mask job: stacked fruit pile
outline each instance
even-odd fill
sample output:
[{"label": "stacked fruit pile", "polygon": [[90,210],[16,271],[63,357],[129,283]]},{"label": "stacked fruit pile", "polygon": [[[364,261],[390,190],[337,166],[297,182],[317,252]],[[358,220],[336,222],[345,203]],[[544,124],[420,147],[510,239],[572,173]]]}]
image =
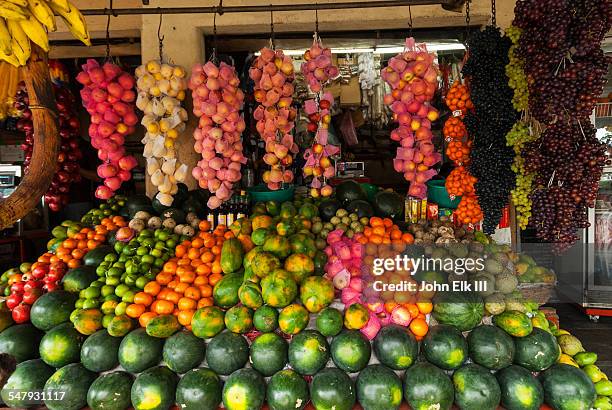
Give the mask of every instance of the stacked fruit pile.
[{"label": "stacked fruit pile", "polygon": [[100,66],[96,60],[90,59],[82,66],[82,70],[77,76],[77,81],[84,86],[80,93],[83,105],[91,116],[91,123],[89,130],[92,146],[98,150],[98,158],[104,162],[97,169],[98,176],[104,179],[104,185],[99,186],[96,190],[96,197],[103,199],[109,199],[120,188],[123,182],[127,181],[132,177],[130,172],[138,163],[132,155],[127,155],[124,146],[126,136],[134,133],[138,118],[134,111],[134,103],[136,96],[134,89],[134,80],[132,76],[113,63],[108,62]]},{"label": "stacked fruit pile", "polygon": [[[329,81],[338,76],[339,72],[337,67],[332,64],[331,48],[323,48],[320,38],[315,34],[312,47],[304,53],[305,62],[301,66],[301,70],[306,79],[310,91],[315,94],[315,98],[304,102],[304,109],[309,118],[308,130],[314,134],[313,147],[307,149],[304,154],[306,161],[303,172],[305,177],[312,176],[311,193],[312,197],[323,196],[331,196],[333,189],[325,183],[325,178],[333,177],[336,171],[329,157],[339,152],[339,148],[328,143],[328,128],[331,121],[331,112],[334,102],[333,96],[330,92],[324,93],[323,89]],[[319,178],[323,177],[323,183]]]},{"label": "stacked fruit pile", "polygon": [[391,134],[391,139],[400,143],[394,163],[394,169],[404,174],[404,178],[410,182],[409,195],[418,198],[424,198],[427,193],[426,182],[437,173],[432,167],[441,160],[441,155],[435,152],[435,148],[432,141],[431,123],[438,119],[438,111],[430,104],[434,96],[437,86],[437,73],[433,55],[428,53],[426,49],[415,45],[414,38],[408,38],[406,42],[406,51],[390,59],[387,67],[382,70],[381,76],[391,87],[393,91],[384,97],[384,103],[389,106],[393,114],[393,119],[400,125]]},{"label": "stacked fruit pile", "polygon": [[477,180],[469,171],[472,140],[469,136],[463,120],[468,112],[473,112],[473,104],[470,97],[470,92],[467,86],[456,81],[450,89],[445,99],[447,105],[453,114],[445,123],[443,133],[447,146],[446,154],[453,162],[455,166],[447,178],[445,184],[447,191],[451,197],[461,196],[461,200],[454,214],[460,224],[475,224],[482,220],[483,216],[474,187]]},{"label": "stacked fruit pile", "polygon": [[601,42],[612,25],[612,10],[607,2],[578,1],[574,2],[555,2],[552,9],[548,7],[550,2],[523,0],[516,3],[514,25],[523,30],[519,42],[518,56],[524,60],[524,69],[529,81],[529,111],[534,118],[546,127],[537,141],[527,145],[524,155],[527,171],[535,174],[534,190],[531,196],[533,211],[532,221],[539,239],[555,244],[556,249],[562,252],[578,240],[578,230],[589,226],[587,209],[594,206],[602,170],[606,162],[605,147],[595,136],[596,131],[589,118],[593,111],[597,96],[602,92],[610,59],[605,56],[601,48]]},{"label": "stacked fruit pile", "polygon": [[204,65],[195,65],[189,84],[194,101],[194,114],[199,117],[198,127],[194,132],[195,143],[194,150],[202,155],[202,159],[192,171],[192,175],[198,180],[200,188],[209,190],[213,195],[208,200],[207,206],[211,209],[217,208],[224,202],[230,198],[233,192],[232,188],[241,178],[240,172],[242,164],[246,163],[241,140],[241,135],[245,128],[245,122],[240,113],[243,104],[244,94],[238,87],[240,82],[234,67],[230,66],[223,62],[218,67],[211,60]]},{"label": "stacked fruit pile", "polygon": [[147,160],[147,172],[150,177],[151,182],[158,190],[156,197],[160,203],[166,206],[171,206],[173,202],[173,195],[177,193],[178,189],[177,183],[184,182],[188,168],[186,164],[179,164],[174,146],[175,141],[184,130],[188,115],[187,111],[180,104],[185,98],[185,91],[187,87],[185,78],[186,74],[184,67],[161,63],[156,60],[152,60],[136,68],[138,96],[136,105],[144,114],[141,123],[146,128],[146,134],[142,141],[144,145],[143,155]]},{"label": "stacked fruit pile", "polygon": [[255,102],[259,103],[253,114],[257,124],[257,131],[265,143],[265,151],[264,162],[271,166],[271,170],[264,172],[263,179],[270,190],[279,190],[284,183],[290,183],[294,177],[293,173],[289,168],[293,162],[293,155],[297,154],[299,150],[293,139],[292,131],[295,123],[296,111],[292,106],[294,87],[294,68],[291,58],[283,54],[282,50],[274,50],[267,48],[263,48],[250,69],[249,76],[255,82],[254,91]]},{"label": "stacked fruit pile", "polygon": [[[53,85],[56,102],[56,107],[59,114],[59,134],[61,138],[60,151],[57,158],[58,170],[54,175],[50,186],[45,196],[45,202],[52,211],[56,212],[68,204],[70,187],[73,182],[77,182],[81,179],[79,161],[83,157],[79,146],[80,126],[76,110],[76,100],[67,86],[63,85]],[[21,112],[21,117],[17,124],[17,129],[25,132],[25,141],[20,148],[25,151],[24,168],[26,173],[30,164],[34,142],[34,132],[32,116],[32,112],[29,107],[29,99],[24,83],[21,83],[16,95],[15,108]]]},{"label": "stacked fruit pile", "polygon": [[56,30],[55,14],[59,15],[73,35],[86,45],[92,45],[84,17],[74,4],[67,0],[42,0],[38,1],[16,0],[0,2],[0,58],[16,67],[25,65],[30,57],[33,43],[37,45],[47,52],[49,51],[48,33]]},{"label": "stacked fruit pile", "polygon": [[474,33],[470,39],[470,51],[469,58],[463,68],[463,75],[469,79],[471,99],[475,109],[467,113],[464,122],[473,141],[469,171],[476,178],[475,189],[479,204],[484,217],[482,230],[486,233],[494,232],[502,215],[502,210],[508,202],[510,192],[515,184],[515,177],[511,168],[515,153],[506,144],[506,136],[517,119],[512,104],[512,89],[508,86],[505,68],[508,63],[508,51],[511,42],[508,38],[502,37],[499,29],[488,25],[484,30]]}]

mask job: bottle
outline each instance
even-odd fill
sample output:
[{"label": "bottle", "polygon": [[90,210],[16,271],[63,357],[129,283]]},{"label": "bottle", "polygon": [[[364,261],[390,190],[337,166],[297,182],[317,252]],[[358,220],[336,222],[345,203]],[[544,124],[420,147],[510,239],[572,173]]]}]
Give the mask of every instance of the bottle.
[{"label": "bottle", "polygon": [[244,218],[248,213],[248,198],[246,192],[247,191],[241,190],[239,199],[237,207],[237,219]]},{"label": "bottle", "polygon": [[222,225],[228,226],[227,225],[227,218],[226,203],[224,203],[218,208],[217,221],[217,226]]},{"label": "bottle", "polygon": [[227,210],[227,227],[231,226],[236,219],[236,197],[234,196],[233,195],[229,201],[229,204]]},{"label": "bottle", "polygon": [[206,220],[210,223],[210,229],[211,231],[215,229],[217,224],[216,225],[217,220],[216,211],[214,210],[208,209],[208,212],[206,216]]}]

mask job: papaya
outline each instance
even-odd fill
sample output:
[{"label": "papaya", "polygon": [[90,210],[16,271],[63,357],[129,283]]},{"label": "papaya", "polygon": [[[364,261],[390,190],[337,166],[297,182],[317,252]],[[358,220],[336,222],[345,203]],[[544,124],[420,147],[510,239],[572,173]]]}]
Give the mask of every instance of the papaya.
[{"label": "papaya", "polygon": [[260,288],[258,284],[249,281],[245,281],[240,287],[238,291],[238,295],[241,303],[245,306],[250,308],[257,309],[263,305],[263,300]]},{"label": "papaya", "polygon": [[236,238],[231,238],[224,241],[223,246],[222,246],[220,263],[222,269],[225,274],[236,272],[242,265],[242,260],[244,256],[244,250],[241,242]]},{"label": "papaya", "polygon": [[179,330],[180,330],[181,326],[178,321],[176,316],[172,315],[160,315],[153,318],[147,323],[146,330],[147,334],[154,337],[161,338],[167,338],[171,336]]},{"label": "papaya", "polygon": [[498,315],[494,316],[493,320],[494,324],[502,329],[511,336],[518,337],[524,337],[528,335],[532,332],[533,328],[532,322],[526,314],[522,312],[509,310],[511,311],[506,311]]},{"label": "papaya", "polygon": [[90,335],[94,333],[98,330],[102,328],[102,320],[103,316],[102,312],[98,309],[91,308],[93,309],[79,309],[75,315],[73,319],[73,323],[75,328],[82,334],[86,335]]},{"label": "papaya", "polygon": [[238,291],[243,281],[243,275],[240,273],[231,273],[226,275],[220,280],[216,284],[213,289],[213,298],[216,305],[225,308],[229,308],[237,304],[239,301]]}]

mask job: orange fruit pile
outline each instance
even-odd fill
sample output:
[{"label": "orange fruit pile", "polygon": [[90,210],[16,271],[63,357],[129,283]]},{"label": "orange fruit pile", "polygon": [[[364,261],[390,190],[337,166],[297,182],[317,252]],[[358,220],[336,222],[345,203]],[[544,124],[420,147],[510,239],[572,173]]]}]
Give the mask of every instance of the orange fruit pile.
[{"label": "orange fruit pile", "polygon": [[450,110],[455,111],[461,111],[464,116],[469,109],[473,109],[473,104],[470,98],[469,88],[465,85],[461,84],[460,81],[455,81],[450,89],[447,94],[445,101]]},{"label": "orange fruit pile", "polygon": [[220,261],[221,250],[225,239],[235,236],[224,225],[220,225],[211,232],[209,221],[201,221],[199,227],[199,233],[189,240],[184,241],[175,248],[175,256],[167,261],[154,280],[147,283],[142,291],[135,294],[133,303],[127,307],[126,314],[133,318],[138,318],[140,324],[143,328],[154,316],[172,314],[176,316],[180,324],[186,327],[190,327],[191,319],[196,310],[200,308],[213,305],[212,291],[214,286],[223,276]]},{"label": "orange fruit pile", "polygon": [[447,191],[450,196],[460,196],[474,192],[474,185],[477,180],[476,178],[472,176],[464,166],[458,166],[451,171],[445,182],[445,184]]},{"label": "orange fruit pile", "polygon": [[478,222],[483,219],[483,215],[476,196],[473,192],[469,194],[463,195],[458,207],[455,211],[455,216],[460,223],[465,224],[473,224]]},{"label": "orange fruit pile", "polygon": [[464,124],[459,117],[449,117],[446,121],[443,128],[443,135],[447,141],[454,140],[463,140],[467,135],[467,130]]},{"label": "orange fruit pile", "polygon": [[396,246],[410,244],[414,242],[414,238],[412,234],[402,232],[397,225],[396,226],[390,218],[381,218],[376,216],[370,218],[369,225],[364,227],[363,235],[355,235],[356,240],[364,245],[368,243],[377,244],[396,244]]},{"label": "orange fruit pile", "polygon": [[[51,262],[62,261],[71,269],[81,266],[83,257],[91,250],[105,242],[107,233],[113,229],[109,229],[104,225],[99,225],[94,228],[85,227],[71,237],[66,238],[55,251],[55,255],[51,257]],[[116,221],[127,225],[121,216],[116,216]]]},{"label": "orange fruit pile", "polygon": [[446,155],[456,164],[461,165],[469,163],[472,141],[468,141],[464,142],[459,140],[452,140],[447,144]]}]

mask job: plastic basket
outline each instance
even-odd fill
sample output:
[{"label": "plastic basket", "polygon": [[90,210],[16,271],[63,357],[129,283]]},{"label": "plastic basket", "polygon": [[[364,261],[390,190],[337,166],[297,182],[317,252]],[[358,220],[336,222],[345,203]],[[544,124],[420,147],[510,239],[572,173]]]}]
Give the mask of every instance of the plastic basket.
[{"label": "plastic basket", "polygon": [[428,190],[427,195],[428,201],[430,201],[438,204],[439,207],[444,208],[456,209],[458,207],[461,197],[456,197],[453,201],[449,196],[445,186],[445,180],[431,180],[427,182]]},{"label": "plastic basket", "polygon": [[293,199],[294,195],[295,188],[293,185],[289,185],[282,189],[277,190],[273,191],[268,189],[266,185],[261,184],[254,187],[248,189],[248,192],[253,203],[254,202],[260,202],[271,201],[284,202]]}]

